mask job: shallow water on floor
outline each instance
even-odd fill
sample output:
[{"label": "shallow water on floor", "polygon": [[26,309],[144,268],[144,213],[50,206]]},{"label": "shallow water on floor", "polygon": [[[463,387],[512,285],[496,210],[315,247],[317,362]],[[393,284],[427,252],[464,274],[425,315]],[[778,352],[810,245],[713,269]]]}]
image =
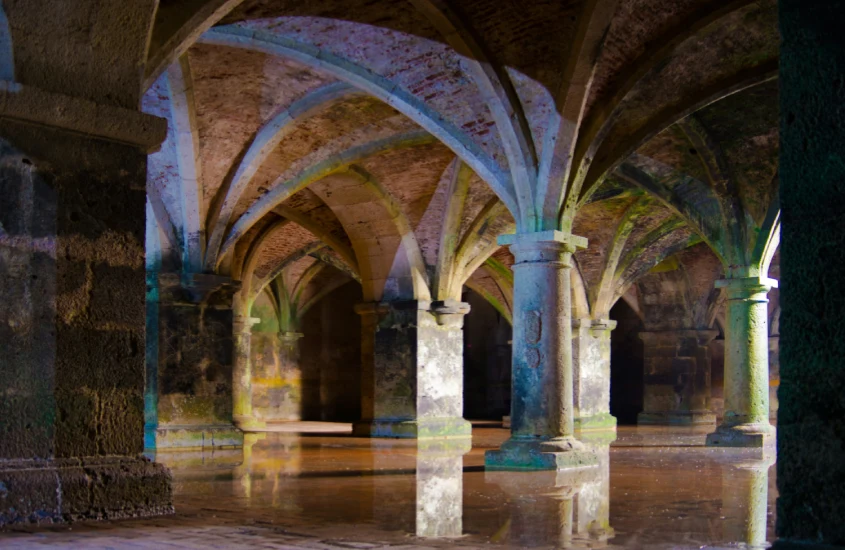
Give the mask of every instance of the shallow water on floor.
[{"label": "shallow water on floor", "polygon": [[[209,453],[159,453],[156,458],[172,467],[177,515],[151,522],[115,522],[108,534],[111,547],[121,547],[120,541],[145,548],[138,530],[152,530],[149,541],[183,548],[238,547],[247,535],[260,538],[262,547],[306,547],[317,548],[403,546],[454,547],[501,546],[543,548],[763,548],[773,537],[775,487],[772,455],[746,449],[713,449],[702,446],[707,429],[621,428],[616,442],[586,441],[599,457],[599,467],[567,472],[485,472],[483,450],[495,448],[509,435],[506,430],[476,425],[472,443],[457,441],[419,446],[413,441],[351,438],[340,424],[337,433],[302,434],[286,431],[247,435],[244,450]],[[97,548],[96,529],[103,529],[103,524],[77,526],[74,537],[83,537],[85,546]],[[61,531],[39,532],[41,542],[62,543]],[[6,541],[22,545],[33,542],[22,534]],[[212,542],[200,542],[200,533]]]}]

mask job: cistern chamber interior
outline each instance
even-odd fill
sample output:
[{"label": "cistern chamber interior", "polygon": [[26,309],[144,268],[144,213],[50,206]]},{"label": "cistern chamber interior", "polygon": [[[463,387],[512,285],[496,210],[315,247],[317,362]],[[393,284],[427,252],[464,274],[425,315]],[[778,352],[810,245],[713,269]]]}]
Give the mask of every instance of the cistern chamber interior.
[{"label": "cistern chamber interior", "polygon": [[0,0],[0,413],[0,547],[348,547],[747,548],[845,545],[841,323],[841,209],[845,131],[836,124],[845,101],[845,8],[838,3],[791,0],[405,0],[135,0],[125,3]]}]

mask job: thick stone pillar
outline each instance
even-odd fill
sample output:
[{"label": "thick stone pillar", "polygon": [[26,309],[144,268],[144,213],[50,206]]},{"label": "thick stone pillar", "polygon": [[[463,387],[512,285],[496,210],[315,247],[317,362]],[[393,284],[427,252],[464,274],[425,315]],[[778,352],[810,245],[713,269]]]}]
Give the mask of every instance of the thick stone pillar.
[{"label": "thick stone pillar", "polygon": [[252,327],[260,322],[259,318],[246,317],[238,315],[233,318],[233,326],[234,353],[233,362],[233,423],[240,429],[246,431],[264,426],[256,417],[253,410],[252,381],[253,376],[251,359],[252,349]]},{"label": "thick stone pillar", "polygon": [[675,331],[641,332],[639,336],[644,343],[644,411],[638,415],[638,424],[656,424],[661,425],[678,424],[682,425],[713,424],[717,418],[710,408],[711,370],[710,343],[719,333],[714,330],[679,330]]},{"label": "thick stone pillar", "polygon": [[845,387],[845,323],[841,322],[845,305],[845,254],[845,226],[841,223],[845,192],[845,164],[841,161],[845,143],[845,126],[835,121],[845,120],[845,51],[842,28],[845,6],[842,2],[809,2],[801,0],[779,0],[779,25],[781,34],[779,87],[781,107],[780,198],[782,210],[781,246],[780,343],[781,354],[777,446],[778,457],[777,472],[778,491],[777,534],[784,539],[845,545],[845,459],[845,407],[842,394]]},{"label": "thick stone pillar", "polygon": [[243,433],[233,425],[233,370],[234,346],[232,296],[239,288],[239,283],[217,275],[167,273],[148,275],[148,302],[157,306],[158,332],[147,335],[149,345],[158,347],[155,353],[148,352],[148,379],[155,379],[157,405],[153,411],[148,411],[145,438],[147,448],[159,450],[212,447],[240,447],[243,440]]},{"label": "thick stone pillar", "polygon": [[264,350],[255,357],[261,356],[261,361],[257,361],[253,370],[253,384],[252,388],[253,404],[256,416],[263,423],[301,420],[302,416],[302,371],[299,361],[299,342],[304,335],[296,332],[278,332],[280,333],[263,335]]},{"label": "thick stone pillar", "polygon": [[353,431],[358,436],[407,438],[468,437],[471,433],[471,425],[463,419],[463,316],[470,311],[468,304],[451,301],[443,302],[408,301],[404,302],[359,304],[355,309],[362,317],[362,420],[354,424]]},{"label": "thick stone pillar", "polygon": [[776,280],[760,277],[717,280],[716,287],[725,288],[727,293],[727,327],[725,337],[724,389],[725,411],[721,425],[707,439],[707,445],[751,447],[759,447],[774,443],[775,429],[769,422],[768,318],[766,293],[773,287],[778,285]]},{"label": "thick stone pillar", "polygon": [[577,244],[585,246],[585,239],[566,235],[556,231],[502,236],[499,243],[509,245],[516,261],[514,265],[513,344],[511,437],[499,450],[487,452],[484,459],[488,469],[559,469],[597,465],[597,459],[574,437],[574,423],[571,306],[571,258]]},{"label": "thick stone pillar", "polygon": [[143,457],[145,312],[144,307],[144,277],[146,151],[160,143],[164,132],[152,131],[163,121],[132,111],[97,104],[12,83],[0,82],[0,393],[0,524],[143,516],[173,512],[169,471]]},{"label": "thick stone pillar", "polygon": [[573,365],[575,428],[578,431],[610,430],[615,431],[617,419],[610,414],[610,369],[611,333],[617,322],[608,320],[574,319],[572,323],[573,331],[572,347]]}]

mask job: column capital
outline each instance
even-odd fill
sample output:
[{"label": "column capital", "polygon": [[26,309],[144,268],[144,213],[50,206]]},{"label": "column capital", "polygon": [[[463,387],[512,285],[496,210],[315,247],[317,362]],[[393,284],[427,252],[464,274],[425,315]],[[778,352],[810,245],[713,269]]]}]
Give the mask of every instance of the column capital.
[{"label": "column capital", "polygon": [[283,343],[294,344],[300,339],[304,337],[304,333],[294,332],[280,331],[278,334],[278,339]]},{"label": "column capital", "polygon": [[534,243],[538,245],[555,242],[573,247],[573,251],[578,248],[586,248],[588,243],[586,238],[566,233],[556,230],[550,230],[538,232],[499,235],[497,243],[504,246],[509,246],[513,245],[524,246]]},{"label": "column capital", "polygon": [[238,334],[251,332],[252,327],[260,323],[261,319],[259,318],[243,316],[236,315],[233,320],[233,333]]},{"label": "column capital", "polygon": [[729,299],[739,299],[750,298],[753,294],[767,293],[773,288],[778,288],[778,280],[767,277],[758,276],[752,277],[731,278],[718,280],[714,283],[716,288],[723,288],[727,290]]},{"label": "column capital", "polygon": [[136,147],[147,153],[155,152],[167,136],[167,123],[164,119],[137,111],[110,105],[102,105],[86,99],[68,96],[15,82],[0,81],[0,119],[14,120],[25,123],[49,127]]},{"label": "column capital", "polygon": [[601,333],[613,331],[617,325],[617,321],[606,319],[576,318],[572,318],[572,329],[586,328],[590,330],[593,336],[597,337],[601,335]]}]

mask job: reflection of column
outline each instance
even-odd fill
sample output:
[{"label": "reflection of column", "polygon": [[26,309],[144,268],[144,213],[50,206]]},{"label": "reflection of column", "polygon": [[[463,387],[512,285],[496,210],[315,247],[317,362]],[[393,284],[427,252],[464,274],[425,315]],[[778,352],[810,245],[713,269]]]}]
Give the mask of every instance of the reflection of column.
[{"label": "reflection of column", "polygon": [[574,518],[574,530],[580,541],[588,540],[590,548],[596,548],[603,547],[614,535],[614,531],[610,524],[610,445],[606,442],[598,441],[594,443],[586,443],[593,453],[597,456],[599,463],[597,475],[583,482],[575,499]]},{"label": "reflection of column", "polygon": [[574,436],[571,305],[571,260],[576,241],[583,244],[584,239],[553,231],[503,236],[499,242],[508,244],[517,261],[514,265],[513,342],[511,438],[498,450],[486,452],[485,461],[488,468],[557,469],[595,465],[596,460]]},{"label": "reflection of column", "polygon": [[580,491],[585,484],[599,481],[600,471],[596,468],[580,469],[541,473],[529,473],[486,471],[485,482],[496,484],[508,495],[508,503],[509,521],[499,531],[501,536],[506,537],[507,543],[513,546],[529,546],[548,545],[552,540],[557,547],[566,548],[571,546],[574,537],[581,538],[578,500]]},{"label": "reflection of column", "polygon": [[606,320],[574,319],[572,323],[573,333],[572,343],[574,392],[575,428],[580,431],[591,430],[615,430],[617,419],[610,414],[610,334],[616,325],[616,321]]},{"label": "reflection of column", "polygon": [[772,454],[760,460],[744,461],[724,466],[722,478],[722,515],[725,519],[723,539],[727,542],[744,543],[750,547],[762,548],[766,545],[767,523],[769,467],[776,461]]},{"label": "reflection of column", "polygon": [[230,447],[242,445],[242,432],[233,425],[233,363],[234,359],[232,297],[239,287],[239,283],[228,278],[214,275],[162,273],[148,279],[148,293],[158,305],[158,338],[150,346],[157,346],[157,353],[147,355],[149,376],[157,378],[157,398],[156,423],[149,422],[153,414],[148,415],[145,438],[146,445],[160,450],[174,448]]},{"label": "reflection of column", "polygon": [[408,301],[404,302],[360,304],[356,309],[362,317],[362,420],[354,425],[354,433],[364,436],[418,438],[453,436],[468,436],[471,432],[470,424],[463,419],[463,317],[469,310],[468,304],[453,301],[439,302]]},{"label": "reflection of column", "polygon": [[715,414],[710,410],[711,364],[710,343],[719,333],[714,330],[678,330],[676,331],[642,332],[638,335],[644,343],[644,411],[638,415],[638,424],[711,424],[716,422]]},{"label": "reflection of column", "polygon": [[240,316],[236,316],[233,323],[234,348],[235,346],[233,372],[233,417],[236,426],[243,430],[259,427],[263,427],[263,424],[257,421],[253,413],[252,394],[251,341],[252,337],[252,327],[256,324],[260,323],[260,319]]},{"label": "reflection of column", "polygon": [[766,295],[771,288],[777,285],[777,281],[762,277],[753,277],[717,281],[717,286],[727,290],[727,315],[728,325],[725,336],[725,372],[724,379],[725,413],[722,423],[707,439],[708,445],[733,446],[761,446],[774,443],[775,429],[769,422],[768,322],[767,299]]},{"label": "reflection of column", "polygon": [[234,489],[236,496],[246,499],[252,499],[253,481],[253,472],[256,470],[254,460],[254,446],[268,435],[265,433],[245,433],[243,442],[242,461],[240,465],[234,469],[233,475]]},{"label": "reflection of column", "polygon": [[462,523],[463,457],[471,448],[471,438],[454,439],[419,443],[417,454],[416,487],[416,535],[422,537],[458,537],[462,535]]},{"label": "reflection of column", "polygon": [[261,353],[253,354],[255,363],[252,370],[252,397],[255,416],[263,422],[286,421],[300,420],[302,416],[302,374],[299,362],[299,342],[303,334],[295,332],[280,332],[275,334],[262,333],[260,343],[264,348]]}]

